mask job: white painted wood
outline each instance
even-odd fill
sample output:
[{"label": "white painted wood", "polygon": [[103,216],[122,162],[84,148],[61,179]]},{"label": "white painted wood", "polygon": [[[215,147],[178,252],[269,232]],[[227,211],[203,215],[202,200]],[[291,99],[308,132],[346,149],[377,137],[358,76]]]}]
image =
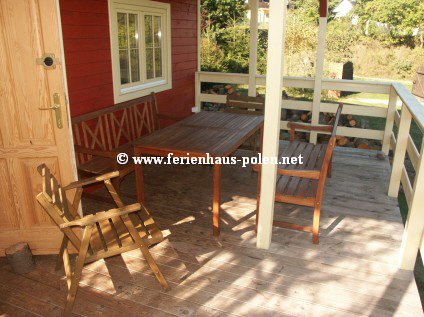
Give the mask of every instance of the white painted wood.
[{"label": "white painted wood", "polygon": [[407,204],[410,209],[411,206],[412,195],[413,191],[412,186],[408,176],[407,169],[406,171],[405,165],[402,170],[401,179],[401,183],[403,188],[404,194],[406,198]]},{"label": "white painted wood", "polygon": [[[226,101],[226,95],[208,94],[201,93],[200,92],[199,97],[200,102],[204,102],[221,103],[225,103]],[[199,91],[200,89],[200,84],[199,86]]]},{"label": "white painted wood", "polygon": [[405,105],[406,105],[419,128],[424,134],[424,108],[418,101],[415,96],[410,93],[406,88],[405,86],[399,83],[393,83],[393,87],[404,104]]},{"label": "white painted wood", "polygon": [[[343,109],[343,114],[348,114],[366,116],[386,118],[387,114],[387,109],[382,107],[366,106],[357,105],[353,104],[344,104]],[[338,104],[322,102],[320,106],[320,112],[330,112],[335,113],[337,110]]]},{"label": "white painted wood", "polygon": [[396,91],[392,87],[390,91],[388,107],[386,117],[386,121],[383,140],[382,143],[382,151],[387,155],[388,155],[390,147],[390,141],[391,135],[393,128],[395,115],[396,111],[397,95]]},{"label": "white painted wood", "polygon": [[[283,82],[282,69],[283,71],[284,53],[285,31],[287,7],[285,1],[270,0],[270,12],[268,42],[266,99],[264,119],[263,157],[278,157],[280,123],[282,99],[281,97]],[[257,247],[268,249],[271,243],[272,229],[272,225],[274,213],[274,206],[276,179],[276,170],[277,166],[274,164],[265,164],[262,166],[261,189],[261,196],[259,210],[259,218],[257,240]]]},{"label": "white painted wood", "polygon": [[199,72],[196,72],[195,75],[195,107],[192,108],[192,112],[197,112],[201,111],[201,95],[200,97],[201,91],[201,84],[199,80]]},{"label": "white painted wood", "polygon": [[396,138],[394,132],[392,132],[390,142],[390,149],[394,151],[394,150],[396,146]]},{"label": "white painted wood", "polygon": [[[318,37],[317,52],[316,64],[315,77],[313,98],[312,113],[311,123],[314,125],[318,124],[319,120],[322,86],[322,81],[324,64],[325,50],[326,35],[327,25],[327,17],[319,17]],[[317,140],[317,132],[312,131],[310,135],[310,142],[316,144]]]},{"label": "white painted wood", "polygon": [[249,80],[248,95],[255,97],[256,95],[256,84],[257,62],[258,40],[258,0],[249,0],[249,5],[251,14],[250,15],[250,33],[249,56]]},{"label": "white painted wood", "polygon": [[394,121],[397,127],[399,127],[400,123],[400,114],[398,110],[396,110],[394,116]]},{"label": "white painted wood", "polygon": [[[344,127],[338,127],[337,130],[337,135],[342,136],[350,137],[363,138],[377,140],[382,140],[384,133],[384,132],[379,130],[365,129],[356,128]],[[280,126],[280,128],[284,130],[288,130],[288,126],[287,125],[289,121],[281,121]],[[320,132],[320,134],[329,134],[331,133],[325,132]],[[300,128],[299,131],[303,131]]]},{"label": "white painted wood", "polygon": [[416,171],[419,163],[419,154],[418,149],[417,149],[411,136],[409,134],[408,138],[407,147],[407,152],[409,156],[411,163]]},{"label": "white painted wood", "polygon": [[[400,268],[412,271],[414,268],[417,254],[420,246],[424,228],[424,213],[422,212],[424,208],[424,200],[422,196],[424,191],[424,141],[421,146],[421,150],[419,162],[414,181],[413,189],[410,206],[406,222],[400,250]],[[402,123],[402,116],[401,121]]]},{"label": "white painted wood", "polygon": [[[348,91],[355,92],[366,92],[384,94],[389,94],[391,89],[392,83],[388,82],[379,82],[355,80],[342,80],[323,78],[322,81],[322,89],[327,89]],[[248,84],[248,74],[227,73],[205,72],[201,71],[200,74],[200,82],[221,82],[239,84]],[[284,87],[308,88],[312,89],[314,86],[314,79],[306,77],[293,77],[283,76],[284,83]],[[265,75],[256,75],[256,84],[260,86],[266,86],[266,79]]]},{"label": "white painted wood", "polygon": [[396,140],[396,145],[393,162],[392,169],[389,186],[388,195],[391,197],[397,197],[399,189],[402,170],[404,165],[407,143],[411,122],[412,117],[410,112],[407,107],[403,104],[402,108],[398,133]]}]

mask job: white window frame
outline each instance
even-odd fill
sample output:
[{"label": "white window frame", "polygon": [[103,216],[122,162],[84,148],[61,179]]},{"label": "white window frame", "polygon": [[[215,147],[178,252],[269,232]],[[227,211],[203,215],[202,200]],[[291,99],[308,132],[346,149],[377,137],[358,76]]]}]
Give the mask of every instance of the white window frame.
[{"label": "white window frame", "polygon": [[[119,103],[148,95],[152,92],[156,93],[167,90],[172,89],[171,45],[171,31],[170,4],[153,1],[143,0],[108,0],[109,8],[109,20],[111,49],[112,67],[114,98],[114,102]],[[137,83],[121,84],[119,57],[117,14],[118,12],[129,13],[138,13],[140,18],[147,14],[153,14],[162,16],[162,29],[165,34],[162,34],[162,59],[163,63],[162,68],[162,78],[146,79],[145,56],[144,41],[145,35],[143,31],[140,35],[139,42],[141,71],[140,76],[141,82]],[[144,27],[144,19],[139,19],[139,28],[142,23]]]}]

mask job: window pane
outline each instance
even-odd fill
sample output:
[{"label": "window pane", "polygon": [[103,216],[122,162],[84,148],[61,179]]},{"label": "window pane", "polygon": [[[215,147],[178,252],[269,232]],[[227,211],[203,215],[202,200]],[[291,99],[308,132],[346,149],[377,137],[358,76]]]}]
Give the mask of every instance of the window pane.
[{"label": "window pane", "polygon": [[131,52],[131,81],[134,82],[140,81],[139,61],[139,50],[137,49],[132,49]]},{"label": "window pane", "polygon": [[155,77],[162,77],[162,59],[161,48],[155,48]]},{"label": "window pane", "polygon": [[161,29],[161,17],[159,16],[155,16],[154,19],[154,46],[157,47],[161,47],[161,38],[162,34]]},{"label": "window pane", "polygon": [[129,14],[128,19],[129,17],[129,32],[130,48],[138,48],[138,16],[135,14]]},{"label": "window pane", "polygon": [[153,52],[153,48],[147,48],[146,51],[146,75],[147,79],[151,79],[154,78],[154,69]]},{"label": "window pane", "polygon": [[120,70],[121,84],[126,84],[130,82],[129,65],[128,54],[128,50],[120,50],[119,53],[120,66]]},{"label": "window pane", "polygon": [[153,45],[153,40],[152,21],[152,16],[150,15],[145,15],[145,41],[146,47],[152,47]]},{"label": "window pane", "polygon": [[127,38],[127,17],[126,19],[127,14],[123,13],[118,13],[117,15],[118,29],[118,36],[119,48],[121,49],[125,49],[128,47]]}]

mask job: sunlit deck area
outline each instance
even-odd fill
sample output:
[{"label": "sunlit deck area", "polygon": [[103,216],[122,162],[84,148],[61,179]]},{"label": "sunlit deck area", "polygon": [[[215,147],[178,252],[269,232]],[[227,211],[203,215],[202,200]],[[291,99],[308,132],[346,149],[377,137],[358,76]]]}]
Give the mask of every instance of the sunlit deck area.
[{"label": "sunlit deck area", "polygon": [[[133,251],[102,261],[93,262],[85,267],[73,312],[76,316],[336,316],[421,316],[422,308],[412,272],[398,269],[399,248],[403,230],[397,199],[387,197],[387,190],[390,168],[388,160],[377,160],[375,151],[337,148],[333,160],[333,177],[327,181],[322,212],[320,245],[312,245],[310,234],[274,227],[271,248],[267,250],[256,249],[256,236],[254,231],[257,176],[247,167],[225,165],[222,169],[222,223],[221,234],[218,238],[212,237],[211,212],[212,173],[210,167],[187,165],[151,165],[144,168],[146,199],[146,205],[164,233],[166,240],[150,249],[171,287],[169,291],[163,291],[139,251]],[[54,272],[55,256],[36,256],[36,270],[23,276],[15,275],[4,258],[0,259],[0,308],[3,313],[11,312],[9,316],[59,316],[64,306],[67,289],[63,271]],[[276,203],[276,218],[310,225],[312,218],[312,210]],[[106,203],[85,199],[84,211],[112,208]],[[135,195],[134,174],[123,181],[122,192],[127,195]],[[126,202],[133,202],[133,198],[125,197]]]}]

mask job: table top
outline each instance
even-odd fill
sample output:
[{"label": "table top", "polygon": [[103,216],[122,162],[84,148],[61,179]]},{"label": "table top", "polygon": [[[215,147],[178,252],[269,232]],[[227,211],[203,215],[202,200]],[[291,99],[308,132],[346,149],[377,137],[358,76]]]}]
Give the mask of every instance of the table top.
[{"label": "table top", "polygon": [[148,154],[156,154],[155,150],[159,150],[180,153],[203,156],[208,152],[210,156],[219,157],[224,157],[229,155],[236,149],[249,137],[262,127],[263,123],[263,116],[244,114],[202,111],[196,114],[163,129],[158,130],[139,139],[133,142],[134,147],[143,153]]}]

